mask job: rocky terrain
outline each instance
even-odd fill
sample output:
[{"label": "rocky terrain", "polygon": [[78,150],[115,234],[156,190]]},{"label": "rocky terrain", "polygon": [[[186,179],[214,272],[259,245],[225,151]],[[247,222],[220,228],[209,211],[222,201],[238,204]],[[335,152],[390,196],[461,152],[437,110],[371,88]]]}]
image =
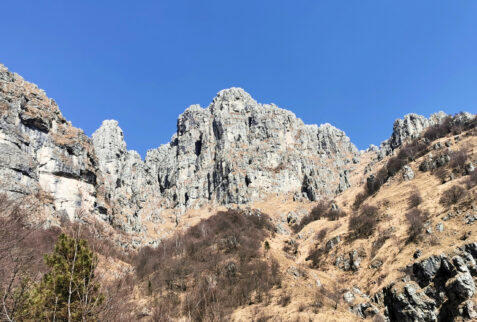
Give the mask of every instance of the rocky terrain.
[{"label": "rocky terrain", "polygon": [[1,126],[3,158],[0,169],[3,181],[2,190],[13,194],[28,194],[43,191],[50,194],[54,201],[55,213],[64,213],[73,220],[75,208],[82,207],[115,224],[128,233],[144,231],[144,222],[161,221],[158,207],[176,209],[179,214],[189,207],[200,207],[206,204],[242,204],[263,199],[272,194],[291,194],[298,199],[316,200],[323,196],[334,196],[350,187],[348,176],[354,165],[359,162],[359,152],[343,132],[330,125],[306,125],[291,112],[272,105],[260,105],[241,89],[235,88],[220,91],[207,109],[194,104],[180,115],[177,124],[177,133],[173,135],[170,143],[149,151],[144,162],[136,151],[128,151],[122,131],[116,121],[108,120],[89,138],[63,118],[56,104],[34,85],[1,66],[2,112]]},{"label": "rocky terrain", "polygon": [[65,227],[65,222],[79,222],[95,228],[97,238],[110,241],[130,257],[101,253],[101,268],[112,281],[126,276],[130,287],[120,301],[130,305],[120,320],[169,321],[173,320],[234,321],[347,321],[365,319],[379,321],[450,321],[475,320],[477,262],[477,187],[475,165],[477,161],[476,118],[470,112],[449,116],[442,112],[426,117],[410,113],[395,121],[389,140],[359,152],[344,132],[330,125],[306,125],[291,112],[272,105],[258,103],[241,88],[221,90],[207,108],[191,105],[178,119],[176,132],[169,143],[148,151],[144,161],[137,152],[129,150],[118,122],[108,119],[89,137],[65,120],[55,102],[37,87],[0,65],[0,192],[17,201],[28,196],[40,202],[41,210],[31,219],[44,227]]}]

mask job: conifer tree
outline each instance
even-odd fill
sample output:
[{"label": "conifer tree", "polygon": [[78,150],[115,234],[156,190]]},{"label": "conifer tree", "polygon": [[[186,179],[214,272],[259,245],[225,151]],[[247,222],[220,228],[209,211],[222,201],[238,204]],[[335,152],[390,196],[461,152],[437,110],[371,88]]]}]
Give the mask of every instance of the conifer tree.
[{"label": "conifer tree", "polygon": [[29,309],[32,319],[37,320],[68,321],[93,321],[97,319],[98,311],[104,298],[100,291],[100,285],[96,282],[94,273],[98,263],[97,256],[89,249],[86,241],[78,238],[73,238],[61,233],[58,239],[53,253],[49,255],[45,255],[45,261],[50,270],[45,274],[41,282],[31,291]]}]

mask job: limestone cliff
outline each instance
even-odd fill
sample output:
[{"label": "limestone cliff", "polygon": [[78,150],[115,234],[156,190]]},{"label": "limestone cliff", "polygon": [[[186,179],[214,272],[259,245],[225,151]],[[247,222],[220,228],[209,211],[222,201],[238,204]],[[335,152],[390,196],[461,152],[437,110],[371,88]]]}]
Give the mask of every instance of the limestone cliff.
[{"label": "limestone cliff", "polygon": [[94,151],[88,137],[81,130],[74,127],[63,117],[55,101],[48,98],[44,92],[35,85],[25,81],[19,75],[11,73],[2,65],[0,65],[0,166],[1,191],[13,195],[22,195],[43,192],[50,194],[54,197],[54,211],[56,215],[66,215],[72,219],[76,209],[83,208],[92,209],[95,201],[96,190],[100,184],[97,177],[97,163]]},{"label": "limestone cliff", "polygon": [[158,180],[161,193],[170,203],[170,207],[200,205],[210,201],[221,204],[234,203],[240,204],[261,199],[270,194],[289,193],[303,194],[311,200],[336,194],[348,188],[347,170],[352,161],[357,162],[358,151],[343,132],[328,124],[320,125],[306,125],[291,112],[272,105],[260,105],[248,94],[240,88],[231,88],[220,92],[206,109],[193,105],[179,116],[177,130],[170,143],[148,152],[146,162],[152,173]]},{"label": "limestone cliff", "polygon": [[[344,132],[328,124],[307,126],[291,112],[271,104],[259,104],[241,88],[231,88],[219,92],[207,108],[191,105],[178,119],[176,132],[169,143],[149,151],[144,162],[136,151],[127,151],[123,133],[116,121],[108,120],[90,138],[64,118],[55,102],[34,84],[29,83],[0,64],[0,167],[1,191],[11,194],[25,195],[43,192],[50,194],[53,200],[52,217],[64,214],[73,219],[77,209],[84,208],[127,232],[144,234],[146,222],[162,222],[161,211],[167,208],[174,208],[180,213],[186,208],[202,206],[206,204],[242,204],[264,199],[271,195],[286,194],[297,200],[307,199],[312,200],[333,196],[342,192],[350,186],[349,175],[359,161],[359,152]],[[430,126],[442,122],[446,115],[441,112],[427,118],[412,113],[394,123],[392,136],[373,152],[379,157],[383,157]]]}]

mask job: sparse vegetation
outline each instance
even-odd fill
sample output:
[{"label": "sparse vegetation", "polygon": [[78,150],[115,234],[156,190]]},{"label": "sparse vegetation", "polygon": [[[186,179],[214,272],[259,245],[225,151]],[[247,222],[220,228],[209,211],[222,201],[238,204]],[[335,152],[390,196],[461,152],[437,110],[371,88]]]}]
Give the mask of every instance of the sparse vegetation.
[{"label": "sparse vegetation", "polygon": [[388,229],[381,233],[380,233],[378,238],[373,242],[371,250],[371,258],[374,258],[377,254],[378,252],[389,238],[391,238],[392,234],[392,230]]},{"label": "sparse vegetation", "polygon": [[320,267],[321,261],[322,263],[323,258],[326,254],[326,248],[322,247],[315,247],[309,251],[309,253],[306,259],[306,261],[312,261],[311,266],[312,268],[316,268]]},{"label": "sparse vegetation", "polygon": [[450,177],[451,179],[451,173],[448,169],[444,167],[439,167],[441,168],[436,169],[433,174],[439,179],[441,183],[445,183]]},{"label": "sparse vegetation", "polygon": [[466,190],[462,187],[458,185],[451,186],[448,190],[444,191],[439,201],[443,206],[448,207],[455,204],[461,200],[466,194]]},{"label": "sparse vegetation", "polygon": [[464,150],[466,149],[461,149],[459,150],[451,153],[451,160],[449,163],[450,168],[456,171],[457,172],[464,173],[465,169],[465,164],[466,164],[468,160],[468,156],[466,151]]},{"label": "sparse vegetation", "polygon": [[[375,175],[368,177],[365,186],[365,191],[356,195],[352,209],[357,210],[366,199],[377,192],[381,187],[385,183],[393,176],[401,170],[407,164],[426,154],[428,151],[429,142],[445,136],[451,133],[458,134],[466,130],[475,128],[477,122],[475,118],[470,122],[463,121],[462,114],[460,113],[453,116],[447,116],[441,124],[428,128],[420,137],[413,140],[401,148],[396,156],[390,158],[383,167],[379,169]],[[463,169],[468,156],[463,151],[458,151],[452,155],[451,167],[455,169]],[[443,177],[447,178],[447,172],[441,171],[436,174],[444,181]]]},{"label": "sparse vegetation", "polygon": [[423,199],[418,189],[416,188],[414,188],[414,190],[411,194],[408,200],[408,205],[410,209],[418,207],[423,201]]},{"label": "sparse vegetation", "polygon": [[353,205],[353,209],[356,210],[358,210],[363,203],[367,198],[368,196],[366,192],[364,191],[359,193],[358,193],[355,198]]},{"label": "sparse vegetation", "polygon": [[230,210],[213,216],[188,229],[185,233],[164,241],[157,249],[143,249],[138,256],[136,267],[139,278],[148,278],[152,283],[153,290],[170,293],[178,300],[172,302],[166,298],[159,299],[157,306],[171,318],[176,318],[183,315],[188,316],[197,321],[221,319],[225,309],[255,302],[260,302],[269,290],[280,283],[279,266],[275,260],[266,260],[261,253],[261,245],[265,238],[273,234],[273,228],[267,215],[261,213],[248,215],[237,210]]},{"label": "sparse vegetation", "polygon": [[395,175],[406,165],[410,162],[423,155],[427,152],[427,144],[420,139],[416,139],[401,148],[396,156],[391,157],[382,168],[378,171],[374,177],[367,178],[366,186],[366,190],[367,196],[360,196],[361,199],[374,194],[380,189],[382,185]]},{"label": "sparse vegetation", "polygon": [[425,223],[428,220],[429,214],[418,209],[414,208],[409,211],[406,215],[406,218],[408,222],[409,227],[408,228],[408,233],[407,242],[409,243],[414,242],[418,242],[423,232]]},{"label": "sparse vegetation", "polygon": [[374,206],[366,205],[362,207],[360,212],[353,215],[350,219],[348,228],[350,240],[359,239],[363,239],[367,238],[373,234],[377,225],[379,218],[379,209]]},{"label": "sparse vegetation", "polygon": [[294,227],[294,231],[297,232],[301,231],[305,226],[314,221],[322,219],[326,219],[331,221],[335,221],[347,215],[343,210],[337,208],[333,209],[332,205],[335,203],[326,201],[321,201],[315,206],[314,206],[309,214],[303,217],[299,224]]},{"label": "sparse vegetation", "polygon": [[328,229],[326,228],[321,229],[315,236],[315,239],[319,241],[322,241],[326,236],[328,232]]},{"label": "sparse vegetation", "polygon": [[470,189],[477,185],[477,170],[473,170],[469,175],[465,183],[467,188]]},{"label": "sparse vegetation", "polygon": [[284,293],[280,298],[279,304],[283,307],[284,307],[288,306],[291,302],[291,298],[290,294],[286,293]]}]

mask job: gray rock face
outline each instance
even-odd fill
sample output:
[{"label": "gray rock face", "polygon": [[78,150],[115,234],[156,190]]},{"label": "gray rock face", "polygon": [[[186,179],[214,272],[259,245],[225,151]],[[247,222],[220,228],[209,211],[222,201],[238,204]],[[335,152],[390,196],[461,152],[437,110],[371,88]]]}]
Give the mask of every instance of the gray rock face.
[{"label": "gray rock face", "polygon": [[111,210],[115,214],[121,214],[121,216],[114,216],[115,224],[119,226],[126,232],[140,232],[144,231],[143,222],[146,218],[151,221],[158,216],[150,216],[156,211],[152,205],[160,196],[157,181],[151,176],[148,168],[136,151],[128,151],[126,147],[122,130],[118,127],[118,122],[113,120],[106,120],[98,130],[93,133],[92,137],[92,141],[98,160],[98,167],[104,178],[104,185],[113,209]]},{"label": "gray rock face", "polygon": [[388,318],[392,321],[450,321],[459,316],[468,317],[474,315],[471,299],[475,295],[476,288],[473,276],[477,275],[476,263],[477,255],[477,243],[472,243],[459,247],[451,253],[452,259],[444,254],[429,257],[413,264],[413,271],[415,282],[401,282],[393,283],[373,296],[375,303],[386,306]]},{"label": "gray rock face", "polygon": [[388,308],[391,321],[407,321],[411,322],[416,321],[437,321],[437,315],[435,309],[436,305],[435,301],[428,297],[419,287],[415,282],[408,282],[403,285],[398,284],[392,285],[385,290],[385,302]]},{"label": "gray rock face", "polygon": [[341,240],[341,238],[340,236],[336,236],[327,241],[327,242],[325,246],[328,251],[332,249],[333,248],[338,245]]},{"label": "gray rock face", "polygon": [[27,82],[0,65],[0,178],[2,182],[1,190],[10,194],[33,194],[40,191],[50,193],[54,201],[53,213],[62,212],[73,218],[77,209],[84,208],[128,232],[144,233],[144,221],[161,221],[160,208],[184,209],[209,203],[223,204],[244,203],[265,198],[270,194],[283,193],[296,193],[312,200],[342,192],[349,187],[348,169],[360,160],[358,151],[343,132],[330,125],[306,125],[291,112],[272,105],[260,105],[241,89],[235,88],[221,91],[207,109],[193,104],[178,118],[177,131],[170,143],[148,152],[145,162],[135,151],[128,151],[121,130],[116,121],[105,121],[91,139],[64,119],[56,103],[35,85]]},{"label": "gray rock face", "polygon": [[439,155],[434,156],[430,153],[425,160],[420,164],[419,169],[420,170],[424,172],[432,170],[434,170],[445,165],[451,161],[451,152],[449,151],[444,151],[444,152],[437,154]]},{"label": "gray rock face", "polygon": [[363,303],[361,303],[351,307],[351,311],[355,313],[358,316],[364,319],[365,318],[372,317],[378,314],[379,310],[371,304],[367,302]]},{"label": "gray rock face", "polygon": [[306,125],[291,112],[272,105],[260,105],[242,89],[232,88],[218,93],[211,104],[205,109],[193,104],[178,118],[178,129],[171,142],[157,149],[149,151],[146,158],[146,164],[150,167],[153,177],[158,178],[160,191],[169,202],[171,207],[184,206],[197,206],[210,201],[220,204],[235,203],[239,204],[261,199],[270,194],[296,192],[304,192],[310,200],[339,193],[349,187],[347,167],[360,154],[343,132],[328,124],[320,125]]},{"label": "gray rock face", "polygon": [[407,181],[413,180],[415,176],[415,175],[411,167],[407,165],[406,165],[402,167],[403,173],[403,179]]},{"label": "gray rock face", "polygon": [[18,75],[9,72],[4,66],[0,64],[0,169],[1,191],[11,195],[24,195],[45,192],[53,197],[54,203],[52,213],[69,215],[70,220],[74,218],[76,210],[82,208],[92,212],[94,206],[96,189],[101,186],[96,174],[96,159],[88,138],[82,131],[74,127],[64,119],[55,101],[47,97],[45,93],[35,85],[25,81]]},{"label": "gray rock face", "polygon": [[466,264],[463,259],[459,256],[454,256],[453,261],[454,265],[457,271],[457,273],[453,278],[448,280],[445,286],[451,300],[463,301],[469,299],[474,295],[475,291],[475,285],[471,274]]},{"label": "gray rock face", "polygon": [[350,271],[357,272],[359,269],[362,259],[362,258],[357,250],[353,250],[347,254],[343,255],[343,254],[336,257],[335,260],[334,265],[344,271]]},{"label": "gray rock face", "polygon": [[355,297],[355,296],[352,291],[348,291],[343,294],[343,299],[344,299],[346,303],[350,304],[354,301]]},{"label": "gray rock face", "polygon": [[396,149],[413,139],[417,138],[422,133],[429,127],[435,125],[440,124],[445,118],[447,114],[441,111],[431,115],[429,118],[413,113],[405,115],[402,119],[395,120],[391,137],[387,140],[381,143],[380,149],[378,153],[378,159],[381,159],[390,154]]}]

